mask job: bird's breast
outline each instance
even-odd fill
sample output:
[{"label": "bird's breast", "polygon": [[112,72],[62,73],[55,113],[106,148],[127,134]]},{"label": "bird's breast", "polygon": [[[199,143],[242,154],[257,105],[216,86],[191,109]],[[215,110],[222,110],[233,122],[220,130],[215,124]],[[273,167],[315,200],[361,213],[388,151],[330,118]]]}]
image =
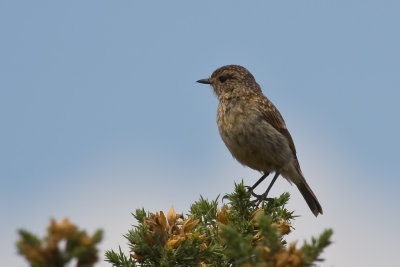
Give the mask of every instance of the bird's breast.
[{"label": "bird's breast", "polygon": [[274,171],[288,162],[292,156],[288,142],[285,137],[281,134],[271,125],[267,122],[263,113],[254,105],[247,101],[229,101],[223,102],[221,101],[218,108],[217,119],[218,126],[221,137],[233,156],[241,163],[259,171],[268,172]]}]

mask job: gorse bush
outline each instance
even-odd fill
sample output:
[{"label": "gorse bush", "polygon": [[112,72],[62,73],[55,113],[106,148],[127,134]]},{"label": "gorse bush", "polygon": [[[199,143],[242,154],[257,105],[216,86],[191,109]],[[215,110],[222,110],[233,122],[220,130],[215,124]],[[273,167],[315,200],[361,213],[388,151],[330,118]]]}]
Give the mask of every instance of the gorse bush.
[{"label": "gorse bush", "polygon": [[176,213],[172,206],[166,216],[162,211],[154,213],[148,213],[143,209],[138,209],[133,215],[138,223],[125,236],[129,243],[130,252],[127,256],[120,248],[118,252],[111,250],[106,252],[106,260],[116,267],[151,266],[251,266],[294,267],[311,266],[322,260],[320,256],[325,247],[331,243],[330,239],[333,233],[331,229],[326,230],[317,238],[312,238],[310,243],[306,242],[300,247],[294,242],[288,244],[284,238],[293,230],[291,225],[296,216],[285,207],[290,197],[288,193],[284,193],[280,197],[265,201],[257,205],[251,199],[251,194],[242,183],[235,185],[234,192],[225,196],[222,206],[218,207],[218,199],[210,201],[201,197],[198,201],[191,205],[189,213],[185,215]]},{"label": "gorse bush", "polygon": [[58,222],[52,219],[47,229],[47,236],[44,238],[39,238],[34,234],[26,230],[19,230],[20,239],[17,243],[18,252],[25,257],[32,267],[64,267],[75,259],[77,267],[89,267],[94,266],[94,263],[98,261],[98,250],[95,246],[102,240],[102,230],[97,230],[91,237],[84,230],[80,230],[77,226],[71,223],[68,219],[64,219]]}]

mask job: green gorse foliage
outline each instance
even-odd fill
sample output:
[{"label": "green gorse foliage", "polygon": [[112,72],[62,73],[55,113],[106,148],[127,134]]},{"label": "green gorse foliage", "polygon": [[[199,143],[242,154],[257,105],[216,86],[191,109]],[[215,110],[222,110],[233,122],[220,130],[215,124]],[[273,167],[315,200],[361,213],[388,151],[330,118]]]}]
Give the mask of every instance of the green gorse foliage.
[{"label": "green gorse foliage", "polygon": [[292,231],[291,224],[296,217],[293,211],[289,211],[286,206],[290,198],[289,194],[285,193],[278,197],[268,201],[264,201],[257,205],[251,199],[251,194],[242,183],[235,184],[234,192],[223,197],[221,207],[217,198],[210,201],[202,197],[190,206],[189,213],[185,215],[176,213],[172,206],[166,217],[162,211],[156,213],[146,212],[142,209],[137,209],[133,215],[138,222],[125,236],[129,243],[130,253],[126,256],[119,247],[118,253],[112,250],[106,251],[106,261],[117,267],[150,266],[251,266],[292,267],[312,266],[317,262],[322,260],[321,255],[324,249],[331,244],[331,237],[334,232],[330,229],[326,230],[317,238],[312,237],[310,242],[305,242],[302,247],[297,247],[295,242],[287,244],[284,237]]}]

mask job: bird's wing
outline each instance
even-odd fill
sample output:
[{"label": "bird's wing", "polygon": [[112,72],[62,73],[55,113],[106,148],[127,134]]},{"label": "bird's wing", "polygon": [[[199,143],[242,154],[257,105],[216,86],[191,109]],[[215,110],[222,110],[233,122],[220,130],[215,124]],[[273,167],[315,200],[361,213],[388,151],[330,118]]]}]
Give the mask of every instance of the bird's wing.
[{"label": "bird's wing", "polygon": [[287,138],[289,145],[290,149],[291,149],[296,159],[297,159],[295,146],[292,138],[280,113],[274,105],[265,97],[261,98],[263,99],[258,98],[256,101],[265,118],[267,122],[271,125],[278,131]]}]

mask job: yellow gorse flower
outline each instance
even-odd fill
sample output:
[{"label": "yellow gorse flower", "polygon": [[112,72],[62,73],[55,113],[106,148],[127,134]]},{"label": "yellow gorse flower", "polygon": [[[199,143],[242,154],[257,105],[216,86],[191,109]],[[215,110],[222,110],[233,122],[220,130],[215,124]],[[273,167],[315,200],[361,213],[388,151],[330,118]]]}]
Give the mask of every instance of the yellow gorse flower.
[{"label": "yellow gorse flower", "polygon": [[[174,249],[178,247],[181,243],[190,238],[196,237],[204,239],[205,235],[201,235],[197,232],[193,232],[193,230],[199,222],[199,220],[194,220],[190,217],[183,221],[183,216],[176,213],[172,205],[166,217],[162,211],[155,213],[150,213],[149,218],[145,218],[143,224],[147,226],[149,230],[145,235],[145,239],[148,244],[153,245],[155,241],[154,240],[152,233],[155,233],[162,237],[165,247]],[[208,244],[204,244],[201,248],[206,248]],[[137,258],[137,254],[132,257]]]}]

